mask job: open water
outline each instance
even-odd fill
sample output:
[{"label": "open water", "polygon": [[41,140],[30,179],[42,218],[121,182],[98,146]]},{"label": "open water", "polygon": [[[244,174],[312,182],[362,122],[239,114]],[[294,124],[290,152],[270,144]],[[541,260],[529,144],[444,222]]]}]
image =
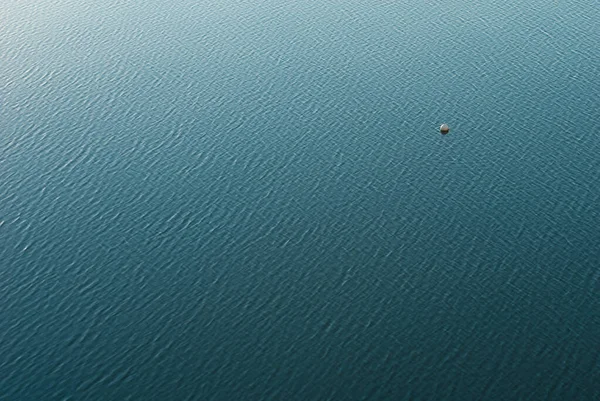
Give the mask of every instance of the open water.
[{"label": "open water", "polygon": [[[600,8],[597,0],[370,1],[194,0],[1,0],[0,5],[0,401],[81,400],[515,400],[600,401]],[[437,129],[444,121],[452,127],[444,137]]]}]

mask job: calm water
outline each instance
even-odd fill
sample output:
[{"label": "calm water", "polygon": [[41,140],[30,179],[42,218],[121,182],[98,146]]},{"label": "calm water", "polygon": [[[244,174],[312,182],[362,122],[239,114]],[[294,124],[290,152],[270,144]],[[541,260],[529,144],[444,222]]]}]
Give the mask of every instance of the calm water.
[{"label": "calm water", "polygon": [[[0,400],[591,400],[600,400],[600,9],[596,0],[464,1],[396,2],[282,0],[166,1],[1,0],[0,11]],[[444,121],[453,129],[444,137],[436,129]]]}]

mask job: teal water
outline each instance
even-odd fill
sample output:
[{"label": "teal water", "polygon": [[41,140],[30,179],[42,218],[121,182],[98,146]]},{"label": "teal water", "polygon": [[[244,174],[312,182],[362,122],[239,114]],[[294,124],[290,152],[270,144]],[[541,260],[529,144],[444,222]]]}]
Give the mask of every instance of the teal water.
[{"label": "teal water", "polygon": [[[456,1],[407,2],[311,1],[142,1],[3,0],[0,11],[0,400],[600,400],[600,147],[600,10],[596,1],[485,1],[474,4]],[[442,121],[452,126],[447,137],[437,132]]]}]

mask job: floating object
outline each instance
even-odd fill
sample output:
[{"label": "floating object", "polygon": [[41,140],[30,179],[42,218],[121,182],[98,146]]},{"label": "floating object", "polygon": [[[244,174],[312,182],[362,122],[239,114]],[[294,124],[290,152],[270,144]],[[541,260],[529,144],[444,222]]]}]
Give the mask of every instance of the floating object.
[{"label": "floating object", "polygon": [[445,123],[440,126],[440,130],[441,134],[445,134],[444,135],[448,133],[449,131],[449,126]]}]

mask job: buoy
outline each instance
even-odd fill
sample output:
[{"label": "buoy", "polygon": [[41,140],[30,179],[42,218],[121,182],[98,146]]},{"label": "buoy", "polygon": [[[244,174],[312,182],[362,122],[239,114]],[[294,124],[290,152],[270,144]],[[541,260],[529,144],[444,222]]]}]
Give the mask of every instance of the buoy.
[{"label": "buoy", "polygon": [[445,123],[440,126],[440,130],[441,134],[445,134],[444,135],[448,133],[449,131],[449,126]]}]

